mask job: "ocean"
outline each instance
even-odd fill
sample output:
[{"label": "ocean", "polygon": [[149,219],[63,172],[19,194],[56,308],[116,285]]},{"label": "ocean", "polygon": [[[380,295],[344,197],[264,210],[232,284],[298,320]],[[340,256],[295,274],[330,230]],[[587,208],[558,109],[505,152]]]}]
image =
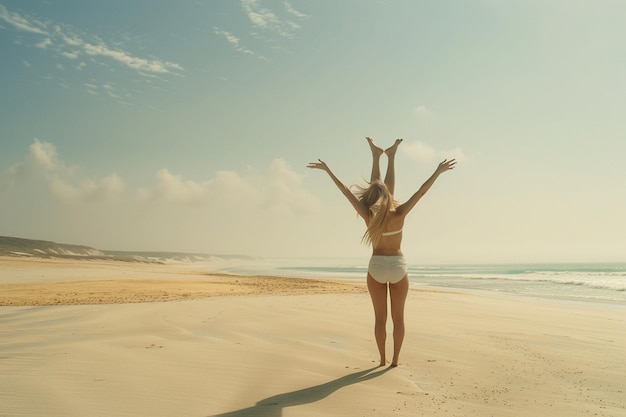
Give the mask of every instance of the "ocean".
[{"label": "ocean", "polygon": [[[543,264],[496,264],[474,265],[409,265],[409,275],[410,285],[414,288],[433,287],[497,292],[527,296],[560,299],[604,302],[626,304],[626,263],[547,263]],[[364,280],[366,276],[368,258],[358,259],[330,259],[268,259],[225,265],[218,268],[220,272],[236,274],[263,275],[354,280]]]}]

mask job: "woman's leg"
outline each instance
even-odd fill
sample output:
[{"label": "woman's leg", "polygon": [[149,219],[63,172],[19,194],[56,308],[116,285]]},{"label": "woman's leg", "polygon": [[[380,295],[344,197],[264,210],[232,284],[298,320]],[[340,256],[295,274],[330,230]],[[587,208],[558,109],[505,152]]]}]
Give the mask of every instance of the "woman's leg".
[{"label": "woman's leg", "polygon": [[372,153],[372,170],[371,175],[370,182],[380,179],[381,175],[380,174],[380,158],[383,153],[383,149],[378,147],[374,144],[372,138],[366,137]]},{"label": "woman's leg", "polygon": [[380,366],[386,366],[386,355],[385,351],[386,331],[387,309],[387,284],[382,284],[374,280],[368,273],[367,280],[368,289],[372,300],[375,316],[375,337],[380,356]]},{"label": "woman's leg", "polygon": [[395,184],[395,156],[397,148],[403,139],[397,139],[393,145],[384,151],[388,158],[388,162],[386,174],[384,182],[392,195],[394,194]]},{"label": "woman's leg", "polygon": [[391,366],[397,366],[400,352],[404,338],[405,332],[404,315],[405,303],[407,296],[409,287],[408,274],[399,282],[395,284],[390,284],[389,288],[391,301],[391,312],[393,324],[394,353]]}]

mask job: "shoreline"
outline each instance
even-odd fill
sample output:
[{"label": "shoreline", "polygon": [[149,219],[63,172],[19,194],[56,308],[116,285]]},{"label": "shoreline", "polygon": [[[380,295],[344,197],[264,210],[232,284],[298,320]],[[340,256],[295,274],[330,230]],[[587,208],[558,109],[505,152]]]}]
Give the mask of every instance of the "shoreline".
[{"label": "shoreline", "polygon": [[[151,263],[96,259],[87,257],[79,259],[0,256],[0,306],[75,305],[92,304],[162,302],[228,296],[238,296],[259,294],[270,295],[309,294],[367,292],[365,279],[338,277],[308,277],[283,274],[275,275],[226,272],[228,262],[207,263],[203,262],[175,262]],[[537,294],[441,284],[413,282],[409,283],[411,291],[462,293],[528,300],[542,300],[549,302],[579,305],[603,306],[609,309],[626,309],[626,305],[622,301],[554,294]]]}]

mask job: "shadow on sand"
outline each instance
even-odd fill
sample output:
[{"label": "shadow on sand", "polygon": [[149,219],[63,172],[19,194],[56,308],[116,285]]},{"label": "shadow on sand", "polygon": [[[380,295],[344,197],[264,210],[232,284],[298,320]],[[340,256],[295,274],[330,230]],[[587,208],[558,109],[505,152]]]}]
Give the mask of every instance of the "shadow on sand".
[{"label": "shadow on sand", "polygon": [[[291,392],[276,395],[262,400],[258,402],[254,406],[235,411],[207,417],[281,417],[283,408],[316,402],[328,396],[334,392],[344,387],[371,379],[382,375],[393,368],[390,367],[384,368],[376,367],[350,374],[323,384]],[[373,372],[378,369],[379,371]]]}]

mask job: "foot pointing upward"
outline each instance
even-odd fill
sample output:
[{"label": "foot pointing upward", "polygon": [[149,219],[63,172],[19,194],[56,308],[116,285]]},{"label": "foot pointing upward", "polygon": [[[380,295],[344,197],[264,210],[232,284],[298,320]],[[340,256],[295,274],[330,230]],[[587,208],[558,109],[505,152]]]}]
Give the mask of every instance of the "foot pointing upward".
[{"label": "foot pointing upward", "polygon": [[370,137],[366,137],[367,140],[371,150],[374,157],[380,157],[383,153],[384,152],[383,149],[375,145],[373,141]]},{"label": "foot pointing upward", "polygon": [[399,145],[403,140],[402,138],[398,138],[400,139],[396,139],[395,143],[390,147],[384,150],[384,153],[389,157],[393,157],[395,154]]}]

